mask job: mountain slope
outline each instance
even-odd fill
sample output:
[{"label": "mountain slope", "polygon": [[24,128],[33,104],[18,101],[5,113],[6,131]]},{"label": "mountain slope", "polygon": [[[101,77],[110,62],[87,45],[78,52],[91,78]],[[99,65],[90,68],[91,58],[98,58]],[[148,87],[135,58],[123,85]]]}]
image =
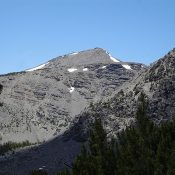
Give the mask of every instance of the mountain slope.
[{"label": "mountain slope", "polygon": [[56,136],[60,135],[69,128],[69,125],[76,115],[83,111],[91,102],[95,102],[112,94],[120,88],[124,84],[131,81],[137,74],[137,72],[145,68],[140,64],[119,62],[119,61],[114,62],[114,58],[109,55],[105,50],[98,48],[94,49],[67,55],[50,60],[50,61],[35,68],[30,69],[20,73],[14,74],[10,74],[0,77],[0,84],[4,86],[0,99],[3,105],[0,109],[0,134],[2,138],[1,142],[14,141],[19,142],[27,139],[31,142],[40,142],[49,140]]},{"label": "mountain slope", "polygon": [[138,97],[142,91],[147,96],[149,103],[148,115],[154,122],[158,124],[162,122],[171,120],[175,115],[175,49],[174,49],[162,58],[155,63],[146,71],[141,72],[141,74],[123,87],[122,90],[117,93],[111,98],[105,101],[102,101],[93,105],[83,113],[77,116],[71,125],[70,129],[64,134],[65,140],[72,138],[75,140],[80,141],[86,140],[88,136],[88,130],[95,118],[99,117],[102,119],[104,126],[107,131],[108,135],[116,136],[116,134],[134,122],[135,118],[133,117],[135,116],[138,104]]},{"label": "mountain slope", "polygon": [[[105,129],[109,137],[114,136],[128,125],[134,124],[135,120],[135,115],[137,108],[138,98],[141,92],[145,93],[149,102],[148,116],[157,123],[169,120],[173,117],[175,110],[175,50],[173,50],[165,56],[149,67],[136,63],[126,63],[119,60],[115,61],[105,50],[98,48],[77,53],[74,53],[53,59],[42,65],[17,74],[7,75],[0,77],[0,82],[3,86],[3,90],[0,99],[2,103],[0,110],[1,130],[2,142],[11,141],[22,141],[27,139],[35,143],[46,141],[38,146],[30,149],[20,151],[10,156],[0,158],[1,167],[0,174],[7,174],[11,172],[18,172],[18,174],[23,174],[28,172],[33,169],[37,169],[41,168],[46,170],[51,174],[67,166],[70,166],[72,161],[79,150],[82,141],[86,141],[88,136],[88,132],[95,118],[101,118]],[[12,169],[8,168],[11,165]]]}]

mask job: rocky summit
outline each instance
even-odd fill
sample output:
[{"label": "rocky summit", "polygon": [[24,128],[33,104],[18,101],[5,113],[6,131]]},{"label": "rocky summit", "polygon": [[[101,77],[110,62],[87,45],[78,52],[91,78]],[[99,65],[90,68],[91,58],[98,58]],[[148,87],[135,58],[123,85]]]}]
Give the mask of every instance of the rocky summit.
[{"label": "rocky summit", "polygon": [[140,63],[124,62],[111,56],[108,52],[100,48],[73,53],[58,57],[36,67],[20,72],[3,75],[0,76],[0,132],[1,144],[11,141],[19,143],[28,140],[31,145],[24,149],[16,150],[13,154],[9,153],[0,157],[0,174],[11,174],[17,172],[20,174],[25,174],[34,169],[42,169],[46,170],[51,174],[67,166],[71,166],[71,163],[79,151],[81,143],[88,138],[88,131],[95,118],[100,117],[109,137],[114,136],[126,127],[134,122],[134,117],[137,109],[138,97],[141,92],[145,93],[149,102],[148,116],[157,124],[172,119],[175,112],[175,50],[170,51],[167,55],[148,67]]}]

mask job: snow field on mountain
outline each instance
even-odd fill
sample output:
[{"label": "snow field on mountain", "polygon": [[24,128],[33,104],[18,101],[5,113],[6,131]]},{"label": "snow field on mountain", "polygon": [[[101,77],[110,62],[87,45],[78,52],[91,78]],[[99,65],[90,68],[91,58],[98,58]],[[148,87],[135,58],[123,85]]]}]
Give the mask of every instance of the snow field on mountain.
[{"label": "snow field on mountain", "polygon": [[125,69],[132,70],[131,66],[124,64],[126,65],[122,65]]},{"label": "snow field on mountain", "polygon": [[25,71],[29,72],[37,70],[42,69],[48,64],[49,64],[49,61],[48,63],[43,64],[33,68],[27,70]]},{"label": "snow field on mountain", "polygon": [[71,68],[67,69],[68,71],[68,72],[72,73],[70,72],[74,72],[78,70],[75,68]]}]

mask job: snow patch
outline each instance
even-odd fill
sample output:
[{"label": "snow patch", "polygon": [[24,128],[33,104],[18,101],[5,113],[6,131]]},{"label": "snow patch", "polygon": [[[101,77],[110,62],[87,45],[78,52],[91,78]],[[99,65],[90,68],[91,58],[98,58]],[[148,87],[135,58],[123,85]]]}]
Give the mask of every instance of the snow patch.
[{"label": "snow patch", "polygon": [[78,53],[79,52],[74,52],[69,55],[77,55]]},{"label": "snow patch", "polygon": [[100,67],[103,69],[104,69],[107,67],[105,66]]},{"label": "snow patch", "polygon": [[113,57],[109,54],[111,60],[115,62],[120,62],[120,61]]},{"label": "snow patch", "polygon": [[106,50],[106,52],[109,56],[112,61],[115,62],[120,62],[120,61],[113,57],[111,56],[113,55],[109,54]]},{"label": "snow patch", "polygon": [[74,72],[78,70],[75,68],[70,68],[66,70],[68,70],[68,72]]},{"label": "snow patch", "polygon": [[29,72],[37,70],[42,69],[48,64],[49,64],[49,62],[38,66],[34,68],[28,69],[25,71]]},{"label": "snow patch", "polygon": [[69,92],[72,93],[75,89],[76,88],[73,87],[69,88]]},{"label": "snow patch", "polygon": [[125,69],[132,70],[131,66],[127,65],[122,65]]},{"label": "snow patch", "polygon": [[83,71],[88,71],[88,68],[84,68]]}]

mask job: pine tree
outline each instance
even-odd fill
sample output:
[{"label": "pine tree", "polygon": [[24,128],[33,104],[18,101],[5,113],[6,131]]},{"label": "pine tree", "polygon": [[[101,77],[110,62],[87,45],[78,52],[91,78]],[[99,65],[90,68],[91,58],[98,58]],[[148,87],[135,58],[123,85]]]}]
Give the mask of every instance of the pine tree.
[{"label": "pine tree", "polygon": [[[103,128],[101,120],[97,119],[94,124],[91,131],[90,132],[90,136],[87,148],[84,145],[82,148],[81,153],[77,158],[73,165],[73,175],[107,175],[109,167],[113,166],[112,165],[113,154],[112,149],[108,149],[109,146],[107,140],[107,136],[105,131]],[[110,158],[110,162],[109,160]]]}]

